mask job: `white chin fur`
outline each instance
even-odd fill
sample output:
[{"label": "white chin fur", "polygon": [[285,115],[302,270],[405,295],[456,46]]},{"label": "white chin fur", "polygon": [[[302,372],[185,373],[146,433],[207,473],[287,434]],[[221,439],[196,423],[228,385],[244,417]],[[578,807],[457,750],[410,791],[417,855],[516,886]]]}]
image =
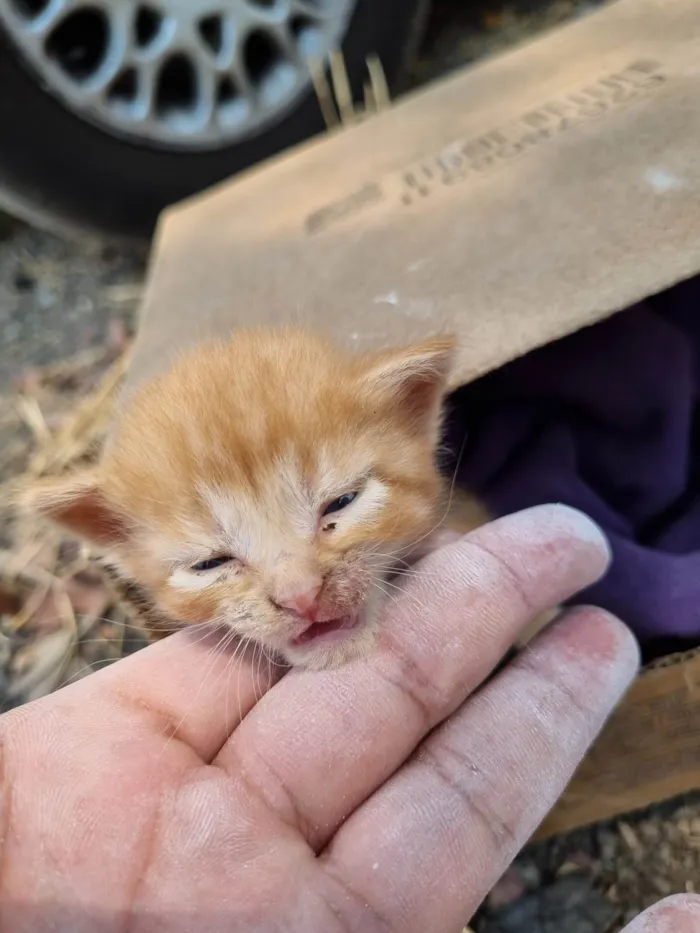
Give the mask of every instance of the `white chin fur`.
[{"label": "white chin fur", "polygon": [[281,652],[288,663],[295,667],[316,670],[328,669],[338,667],[351,661],[361,659],[369,654],[376,642],[379,627],[377,621],[369,621],[364,624],[360,630],[349,635],[345,639],[324,646],[320,639],[317,645],[313,643],[304,648],[297,648],[285,647]]}]

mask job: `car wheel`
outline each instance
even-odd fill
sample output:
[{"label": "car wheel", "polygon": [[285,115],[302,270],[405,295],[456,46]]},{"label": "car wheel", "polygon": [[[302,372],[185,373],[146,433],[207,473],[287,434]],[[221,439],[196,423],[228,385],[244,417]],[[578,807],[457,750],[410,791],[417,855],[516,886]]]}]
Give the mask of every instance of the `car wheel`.
[{"label": "car wheel", "polygon": [[0,0],[0,201],[34,221],[127,237],[148,237],[161,209],[323,130],[324,124],[309,76],[308,59],[322,60],[333,48],[342,48],[353,92],[360,95],[368,55],[377,54],[391,83],[399,76],[407,49],[416,35],[426,0],[89,0]]}]

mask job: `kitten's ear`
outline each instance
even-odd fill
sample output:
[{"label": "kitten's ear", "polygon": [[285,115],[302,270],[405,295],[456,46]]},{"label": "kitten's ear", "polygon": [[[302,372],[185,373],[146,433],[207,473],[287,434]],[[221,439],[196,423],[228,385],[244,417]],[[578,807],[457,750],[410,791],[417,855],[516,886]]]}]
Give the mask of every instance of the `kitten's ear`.
[{"label": "kitten's ear", "polygon": [[446,338],[417,344],[400,350],[385,352],[372,359],[363,376],[363,381],[384,396],[386,400],[395,403],[418,427],[431,433],[437,428],[442,402],[446,391],[454,354],[455,344],[454,339]]},{"label": "kitten's ear", "polygon": [[17,503],[21,509],[39,515],[93,544],[104,546],[112,546],[123,543],[129,538],[129,530],[125,520],[106,499],[100,488],[96,472],[88,469],[71,475],[40,480],[21,493]]}]

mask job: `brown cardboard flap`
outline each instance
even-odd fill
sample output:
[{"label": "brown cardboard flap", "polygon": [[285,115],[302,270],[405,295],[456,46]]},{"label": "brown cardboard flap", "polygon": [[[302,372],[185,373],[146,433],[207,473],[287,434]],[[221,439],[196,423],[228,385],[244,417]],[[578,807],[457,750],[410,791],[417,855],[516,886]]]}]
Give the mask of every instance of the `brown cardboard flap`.
[{"label": "brown cardboard flap", "polygon": [[678,658],[672,663],[645,671],[632,687],[621,707],[616,711],[559,802],[538,831],[538,837],[544,837],[645,807],[654,802],[700,788],[700,652]]},{"label": "brown cardboard flap", "polygon": [[297,321],[327,331],[348,346],[383,345],[438,331],[457,331],[462,344],[455,381],[465,381],[534,347],[590,323],[698,271],[700,257],[700,6],[693,0],[619,0],[606,9],[516,51],[416,94],[363,124],[315,142],[170,211],[161,223],[129,386],[160,370],[174,355],[204,337],[221,336],[240,325]]}]

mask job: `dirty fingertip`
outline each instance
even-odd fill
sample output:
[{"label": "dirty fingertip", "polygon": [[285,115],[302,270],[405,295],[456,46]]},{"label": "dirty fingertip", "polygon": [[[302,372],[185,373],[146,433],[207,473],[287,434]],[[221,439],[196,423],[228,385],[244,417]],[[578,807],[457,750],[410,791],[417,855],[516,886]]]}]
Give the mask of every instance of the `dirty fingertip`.
[{"label": "dirty fingertip", "polygon": [[588,676],[605,671],[613,693],[624,693],[637,674],[640,666],[640,652],[638,642],[629,628],[613,614],[594,606],[580,605],[566,610],[545,635],[551,640],[563,642],[567,651],[587,666],[594,665]]},{"label": "dirty fingertip", "polygon": [[666,898],[646,911],[625,928],[624,933],[700,933],[700,896],[689,894],[680,894]]},{"label": "dirty fingertip", "polygon": [[557,524],[562,531],[568,531],[570,535],[584,542],[592,544],[597,547],[609,558],[611,553],[608,539],[601,527],[586,514],[580,510],[564,504],[547,504],[534,507],[528,511],[540,515],[549,522]]}]

